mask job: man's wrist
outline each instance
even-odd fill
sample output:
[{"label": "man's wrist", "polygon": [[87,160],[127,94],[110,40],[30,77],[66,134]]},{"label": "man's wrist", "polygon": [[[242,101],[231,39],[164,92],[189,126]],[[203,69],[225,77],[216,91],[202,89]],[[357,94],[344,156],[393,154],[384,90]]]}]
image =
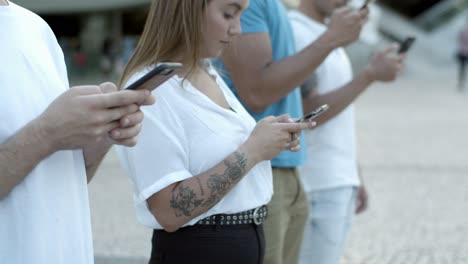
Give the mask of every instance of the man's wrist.
[{"label": "man's wrist", "polygon": [[316,42],[317,44],[330,50],[331,51],[340,47],[341,45],[339,41],[336,37],[334,33],[329,29],[318,38]]},{"label": "man's wrist", "polygon": [[377,80],[374,72],[371,66],[367,66],[362,72],[361,75],[364,80],[370,84],[371,83],[375,82]]},{"label": "man's wrist", "polygon": [[47,156],[60,149],[54,144],[54,141],[50,134],[46,130],[41,122],[42,121],[38,118],[31,122],[28,126],[29,127],[27,132],[28,136],[31,140],[31,142],[35,142],[35,150],[43,156]]}]

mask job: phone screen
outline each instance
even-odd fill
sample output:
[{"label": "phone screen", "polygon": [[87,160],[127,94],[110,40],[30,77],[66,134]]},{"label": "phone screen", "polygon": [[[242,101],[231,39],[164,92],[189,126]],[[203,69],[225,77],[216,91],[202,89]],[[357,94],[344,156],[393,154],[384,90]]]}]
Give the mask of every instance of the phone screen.
[{"label": "phone screen", "polygon": [[178,63],[161,63],[155,68],[133,83],[125,89],[134,90],[146,89],[151,91],[155,89],[163,83],[182,70],[182,64]]},{"label": "phone screen", "polygon": [[315,110],[307,114],[295,122],[298,122],[296,123],[303,122],[307,122],[317,117],[328,110],[329,109],[329,105],[327,104],[321,106]]}]

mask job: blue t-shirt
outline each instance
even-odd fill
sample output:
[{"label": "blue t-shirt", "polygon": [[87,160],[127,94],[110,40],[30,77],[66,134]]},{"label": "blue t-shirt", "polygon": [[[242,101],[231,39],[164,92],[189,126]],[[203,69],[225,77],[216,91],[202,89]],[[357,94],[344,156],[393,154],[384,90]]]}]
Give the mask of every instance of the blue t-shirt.
[{"label": "blue t-shirt", "polygon": [[[278,61],[295,54],[295,48],[294,37],[285,6],[280,0],[251,0],[248,9],[241,15],[241,25],[243,33],[258,33],[267,32],[270,36],[273,55],[273,61]],[[303,116],[302,103],[300,89],[297,88],[279,101],[271,105],[264,111],[260,113],[254,113],[250,111],[250,114],[258,121],[268,116],[277,116],[287,114],[294,118],[299,118]],[[272,167],[295,167],[301,165],[305,159],[306,147],[304,136],[301,134],[301,151],[296,153],[285,151],[272,160]],[[222,63],[218,61],[215,65],[222,70],[224,80],[237,96],[239,98],[230,76]]]}]

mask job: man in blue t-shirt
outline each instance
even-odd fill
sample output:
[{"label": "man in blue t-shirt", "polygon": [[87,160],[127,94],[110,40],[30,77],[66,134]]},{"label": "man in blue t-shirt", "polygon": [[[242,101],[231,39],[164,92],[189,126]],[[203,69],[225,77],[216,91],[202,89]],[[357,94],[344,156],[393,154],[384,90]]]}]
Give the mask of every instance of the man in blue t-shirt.
[{"label": "man in blue t-shirt", "polygon": [[[339,9],[332,18],[327,31],[313,43],[302,51],[296,54],[294,38],[285,7],[280,0],[251,0],[250,5],[241,18],[241,22],[243,34],[239,38],[232,42],[231,48],[223,54],[222,59],[226,71],[225,80],[256,120],[271,115],[277,116],[287,114],[294,118],[299,118],[303,115],[300,90],[298,89],[333,50],[339,47],[349,44],[358,38],[361,28],[367,17],[367,10],[355,11],[348,8]],[[296,167],[302,164],[305,158],[305,145],[301,152],[296,153],[284,152],[272,160],[274,188],[274,196],[268,206],[268,217],[264,225],[266,242],[265,263],[269,264],[294,263],[298,262],[305,224],[308,216],[308,208],[307,199],[299,178]]]}]

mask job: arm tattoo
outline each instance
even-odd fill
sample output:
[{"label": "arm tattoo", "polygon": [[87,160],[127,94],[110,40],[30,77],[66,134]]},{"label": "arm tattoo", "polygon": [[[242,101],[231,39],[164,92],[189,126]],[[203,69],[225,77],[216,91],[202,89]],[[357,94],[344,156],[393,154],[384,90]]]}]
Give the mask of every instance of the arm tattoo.
[{"label": "arm tattoo", "polygon": [[211,190],[211,194],[207,200],[203,203],[203,206],[209,206],[213,204],[217,201],[222,199],[218,196],[224,194],[229,188],[231,184],[230,184],[229,180],[226,176],[226,174],[221,175],[217,174],[213,174],[215,175],[211,175],[207,181],[207,185],[210,190]]},{"label": "arm tattoo", "polygon": [[193,190],[188,187],[185,187],[181,184],[176,195],[174,192],[171,202],[171,207],[175,209],[175,214],[177,217],[184,216],[191,216],[191,212],[201,205],[200,204],[204,201],[201,199],[196,199],[196,194]]},{"label": "arm tattoo", "polygon": [[[235,152],[234,155],[234,160],[225,160],[223,164],[227,167],[223,174],[214,174],[209,177],[206,183],[211,193],[207,199],[197,199],[197,193],[189,187],[186,187],[181,184],[176,190],[174,190],[173,196],[170,202],[170,206],[175,210],[176,217],[186,216],[190,217],[195,210],[201,206],[209,207],[213,205],[219,201],[237,181],[239,181],[246,171],[247,159],[243,153]],[[200,188],[200,193],[202,197],[204,193],[203,186],[199,177],[196,177]]]},{"label": "arm tattoo", "polygon": [[203,206],[211,206],[221,199],[224,195],[231,187],[234,184],[242,177],[245,172],[245,168],[247,164],[247,159],[245,158],[245,154],[237,152],[234,153],[235,161],[231,161],[227,160],[224,161],[225,166],[227,167],[225,171],[222,175],[217,174],[211,175],[207,181],[207,187],[211,190],[211,194],[209,198],[203,203]]},{"label": "arm tattoo", "polygon": [[245,155],[237,152],[234,153],[236,160],[236,161],[231,163],[231,162],[226,160],[225,162],[224,162],[227,168],[225,174],[227,174],[229,178],[230,179],[235,182],[236,181],[244,174],[246,165],[247,165],[247,160],[245,157]]},{"label": "arm tattoo", "polygon": [[196,177],[196,179],[198,183],[200,188],[200,192],[202,196],[204,195],[204,191],[203,186],[199,177]]}]

